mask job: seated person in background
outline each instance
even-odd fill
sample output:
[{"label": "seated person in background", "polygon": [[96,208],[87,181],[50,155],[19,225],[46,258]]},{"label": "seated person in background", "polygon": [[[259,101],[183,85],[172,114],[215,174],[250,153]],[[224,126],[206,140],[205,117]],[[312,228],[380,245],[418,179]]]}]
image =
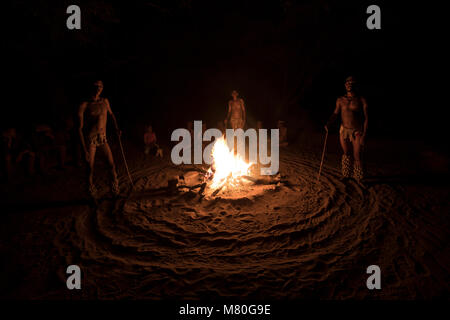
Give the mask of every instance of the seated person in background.
[{"label": "seated person in background", "polygon": [[81,166],[81,152],[80,145],[78,139],[78,133],[75,127],[74,121],[73,117],[67,116],[60,121],[61,125],[57,129],[55,132],[55,141],[58,152],[59,160],[59,164],[63,169],[67,162],[67,155],[72,158],[73,164],[77,166]]},{"label": "seated person in background", "polygon": [[38,167],[41,172],[44,173],[47,171],[48,165],[48,160],[50,156],[51,151],[55,148],[55,137],[53,131],[51,127],[45,124],[38,124],[34,129],[32,136],[32,145],[34,150],[36,154],[36,157],[38,161]]},{"label": "seated person in background", "polygon": [[144,154],[147,155],[153,155],[160,156],[162,159],[163,155],[162,150],[156,142],[157,141],[156,134],[154,133],[151,125],[147,126],[146,131],[144,135]]},{"label": "seated person in background", "polygon": [[35,167],[36,153],[33,149],[31,142],[30,144],[31,139],[27,139],[26,137],[19,138],[21,137],[19,135],[17,146],[18,153],[15,162],[18,164],[22,164],[25,168],[26,174],[29,176],[34,176],[35,172]]},{"label": "seated person in background", "polygon": [[2,132],[1,149],[2,171],[2,175],[4,175],[7,181],[11,180],[14,172],[14,164],[25,164],[25,173],[29,176],[34,175],[35,171],[35,154],[32,149],[30,144],[25,139],[20,137],[15,128],[8,128]]},{"label": "seated person in background", "polygon": [[285,122],[282,120],[278,120],[277,127],[279,130],[279,139],[280,147],[284,147],[288,146],[287,127],[285,126]]},{"label": "seated person in background", "polygon": [[259,133],[259,129],[263,129],[263,122],[260,120],[258,120],[256,124],[256,128],[254,128],[258,131],[256,132]]}]

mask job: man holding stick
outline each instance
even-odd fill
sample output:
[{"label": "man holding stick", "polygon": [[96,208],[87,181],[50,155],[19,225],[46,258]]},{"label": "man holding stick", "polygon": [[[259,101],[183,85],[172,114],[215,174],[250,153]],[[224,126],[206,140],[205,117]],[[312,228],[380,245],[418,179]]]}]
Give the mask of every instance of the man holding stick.
[{"label": "man holding stick", "polygon": [[[356,84],[356,79],[352,76],[348,76],[345,82],[346,94],[336,100],[336,107],[332,115],[325,126],[327,133],[329,127],[337,118],[340,113],[342,122],[340,129],[340,143],[344,153],[342,157],[342,175],[344,179],[350,178],[352,173],[353,178],[359,182],[363,179],[363,169],[361,161],[361,155],[368,127],[368,107],[365,98],[356,94],[354,88]],[[353,173],[351,169],[351,150],[353,147],[353,158],[354,162]]]},{"label": "man holding stick", "polygon": [[[88,189],[91,196],[95,197],[97,192],[93,180],[93,174],[96,151],[99,149],[105,154],[110,168],[111,177],[112,181],[111,186],[111,190],[114,195],[119,194],[119,185],[113,157],[110,147],[107,141],[106,134],[107,116],[111,116],[114,126],[119,137],[121,133],[118,127],[116,119],[111,109],[108,99],[100,96],[103,90],[103,81],[95,81],[93,84],[93,90],[91,98],[87,101],[82,102],[79,108],[78,114],[79,118],[79,134],[82,146],[88,166]],[[82,129],[86,126],[87,130],[86,140]]]}]

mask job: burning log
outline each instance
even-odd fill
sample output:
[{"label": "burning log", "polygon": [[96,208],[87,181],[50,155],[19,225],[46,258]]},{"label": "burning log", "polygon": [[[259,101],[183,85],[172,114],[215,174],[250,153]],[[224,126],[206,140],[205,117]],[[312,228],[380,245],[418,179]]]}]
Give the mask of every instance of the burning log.
[{"label": "burning log", "polygon": [[206,183],[203,183],[195,185],[191,186],[186,185],[182,184],[184,185],[179,185],[178,184],[177,189],[188,189],[190,191],[200,188],[200,190],[199,192],[206,187]]},{"label": "burning log", "polygon": [[[207,185],[207,182],[203,181],[205,180],[202,175],[198,172],[190,171],[184,175],[180,175],[178,178],[178,182],[177,189],[187,189],[188,191],[192,191],[199,188],[198,194],[202,195],[203,194],[205,189]],[[202,171],[200,172],[206,174],[206,172]]]},{"label": "burning log", "polygon": [[221,186],[214,191],[211,195],[213,197],[217,195],[223,188],[225,185],[223,185]]},{"label": "burning log", "polygon": [[269,189],[274,189],[273,185],[279,185],[281,181],[279,173],[277,176],[261,176],[255,177],[251,176],[250,168],[255,163],[248,163],[239,155],[235,155],[233,150],[229,149],[224,139],[222,138],[216,141],[212,150],[212,155],[213,161],[207,172],[203,171],[191,170],[178,177],[179,183],[176,188],[186,191],[191,191],[196,190],[201,197],[213,198],[222,192],[225,198],[234,198],[238,197],[251,196]]},{"label": "burning log", "polygon": [[215,189],[212,193],[211,195],[214,197],[215,196],[220,192],[229,181],[231,178],[232,180],[232,173],[230,173],[225,179],[225,180],[220,187]]},{"label": "burning log", "polygon": [[201,186],[200,191],[199,189],[199,194],[203,195],[204,192],[207,184],[206,183],[202,183]]}]

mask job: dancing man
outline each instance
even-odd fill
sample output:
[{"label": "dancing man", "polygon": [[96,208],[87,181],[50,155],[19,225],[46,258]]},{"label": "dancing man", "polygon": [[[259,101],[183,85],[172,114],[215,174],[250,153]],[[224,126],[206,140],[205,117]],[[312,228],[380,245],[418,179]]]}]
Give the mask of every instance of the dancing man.
[{"label": "dancing man", "polygon": [[[332,115],[325,126],[325,129],[328,131],[329,126],[335,121],[340,113],[342,122],[340,129],[340,142],[343,150],[342,163],[342,175],[345,180],[352,177],[359,182],[363,179],[363,169],[361,161],[361,155],[368,127],[368,107],[365,98],[356,94],[354,89],[356,82],[354,76],[350,76],[346,78],[345,84],[346,94],[336,100],[336,107]],[[354,166],[352,170],[351,148],[353,148],[353,154]]]},{"label": "dancing man", "polygon": [[[106,156],[110,169],[111,177],[112,181],[111,188],[112,193],[116,195],[119,193],[119,185],[113,157],[110,147],[107,141],[106,134],[107,117],[110,115],[117,133],[121,133],[118,127],[116,119],[111,109],[108,99],[100,96],[103,90],[103,81],[97,81],[93,83],[93,94],[89,100],[81,103],[78,113],[79,119],[79,135],[88,165],[88,183],[89,193],[95,198],[97,191],[93,183],[93,173],[95,157],[97,149],[101,150]],[[83,131],[86,123],[87,131],[86,140]]]},{"label": "dancing man", "polygon": [[239,128],[244,129],[245,124],[246,120],[246,112],[244,102],[242,98],[238,98],[238,92],[234,89],[231,94],[232,98],[228,103],[228,113],[225,122],[226,123],[229,121],[231,128],[235,130]]}]

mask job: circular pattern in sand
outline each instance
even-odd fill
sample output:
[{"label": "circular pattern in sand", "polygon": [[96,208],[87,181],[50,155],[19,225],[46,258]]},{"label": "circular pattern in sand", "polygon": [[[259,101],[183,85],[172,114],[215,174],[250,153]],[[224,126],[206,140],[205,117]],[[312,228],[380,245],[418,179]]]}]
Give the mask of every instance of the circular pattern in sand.
[{"label": "circular pattern in sand", "polygon": [[136,186],[129,195],[118,200],[104,199],[96,208],[76,217],[69,245],[79,249],[81,262],[89,269],[91,277],[86,279],[87,286],[95,289],[98,297],[147,297],[151,298],[176,297],[189,299],[223,297],[282,298],[317,297],[326,298],[362,296],[367,294],[365,268],[371,264],[383,265],[399,257],[397,249],[382,248],[383,242],[401,241],[404,248],[414,240],[409,235],[397,231],[393,241],[388,226],[394,222],[386,215],[393,206],[401,204],[401,197],[395,189],[378,194],[376,186],[365,190],[354,182],[341,182],[338,170],[325,166],[321,179],[317,182],[317,160],[304,158],[288,153],[281,157],[280,171],[286,183],[253,198],[205,200],[195,192],[170,194],[167,189],[167,180],[193,168],[183,168],[160,162],[149,167],[133,172]]}]

